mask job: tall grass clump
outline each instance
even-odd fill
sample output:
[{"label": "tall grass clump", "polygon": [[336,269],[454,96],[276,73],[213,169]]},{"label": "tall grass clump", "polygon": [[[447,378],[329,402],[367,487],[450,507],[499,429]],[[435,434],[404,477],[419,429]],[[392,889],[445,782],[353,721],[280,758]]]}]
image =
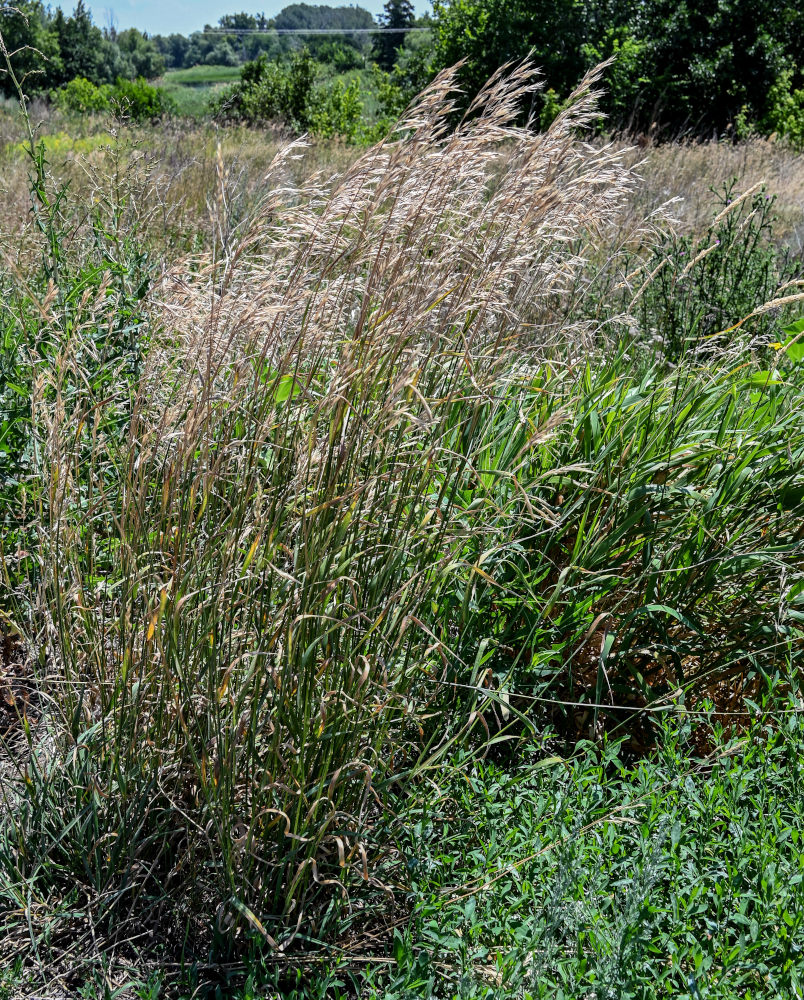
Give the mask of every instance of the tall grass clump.
[{"label": "tall grass clump", "polygon": [[[626,724],[637,745],[645,737],[638,709],[649,706],[648,713],[700,706],[708,698],[730,719],[738,719],[748,700],[771,688],[798,683],[802,647],[801,606],[804,571],[801,524],[804,495],[804,440],[798,416],[804,403],[801,364],[777,359],[779,368],[764,368],[743,342],[711,361],[674,366],[640,357],[633,345],[571,371],[551,365],[488,414],[486,443],[471,460],[476,479],[462,496],[467,536],[464,561],[443,598],[441,639],[453,653],[454,678],[460,690],[486,689],[498,725],[517,709],[575,736],[598,736],[605,721]],[[534,453],[525,450],[532,428],[556,423],[551,434]],[[498,536],[470,534],[476,523],[496,524]]]},{"label": "tall grass clump", "polygon": [[[35,524],[38,573],[30,594],[39,655],[36,720],[25,718],[25,743],[3,783],[6,812],[0,856],[6,914],[25,912],[34,945],[86,933],[77,914],[118,935],[171,926],[190,953],[213,934],[223,943],[254,936],[276,949],[323,933],[336,905],[348,908],[356,886],[381,889],[369,833],[393,781],[397,787],[474,716],[440,717],[440,684],[449,674],[441,608],[448,581],[467,570],[466,547],[534,507],[517,487],[517,466],[530,462],[563,416],[560,408],[541,423],[521,414],[526,433],[504,472],[513,494],[496,517],[467,519],[466,495],[478,475],[472,464],[490,448],[487,417],[565,341],[573,356],[584,348],[585,329],[555,326],[585,252],[613,219],[632,181],[616,156],[576,140],[595,114],[591,75],[544,135],[513,124],[533,86],[530,66],[492,79],[457,128],[452,125],[454,74],[446,73],[422,96],[390,138],[368,152],[332,186],[315,177],[299,189],[282,181],[295,144],[277,158],[269,180],[271,192],[250,226],[236,230],[229,223],[223,172],[214,207],[219,237],[210,256],[182,262],[165,274],[150,304],[149,353],[137,373],[97,348],[115,316],[106,278],[79,295],[82,319],[64,326],[59,295],[37,299],[43,329],[59,329],[55,348],[35,367],[29,423],[41,485]],[[104,378],[87,379],[87,359],[101,366]]]}]

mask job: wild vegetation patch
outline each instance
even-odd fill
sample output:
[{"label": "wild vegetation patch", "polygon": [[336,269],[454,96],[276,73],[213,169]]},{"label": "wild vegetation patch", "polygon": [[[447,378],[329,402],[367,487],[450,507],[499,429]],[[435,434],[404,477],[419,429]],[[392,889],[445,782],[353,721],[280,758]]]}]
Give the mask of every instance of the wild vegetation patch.
[{"label": "wild vegetation patch", "polygon": [[[302,143],[283,145],[270,166],[266,197],[235,205],[222,147],[216,148],[207,226],[195,249],[163,258],[113,157],[105,194],[76,223],[67,189],[52,185],[45,145],[28,133],[33,217],[16,258],[4,256],[0,390],[5,716],[0,777],[0,934],[17,985],[47,978],[64,986],[157,995],[172,974],[186,989],[317,995],[571,996],[762,995],[795,996],[800,987],[800,670],[804,591],[801,532],[804,492],[800,263],[777,252],[765,191],[729,192],[707,231],[678,237],[664,214],[622,226],[639,181],[624,148],[583,142],[598,116],[592,73],[544,133],[522,125],[520,109],[537,91],[530,63],[494,77],[455,127],[456,71],[440,75],[390,134],[331,178],[295,173]],[[122,963],[147,970],[136,985]]]}]

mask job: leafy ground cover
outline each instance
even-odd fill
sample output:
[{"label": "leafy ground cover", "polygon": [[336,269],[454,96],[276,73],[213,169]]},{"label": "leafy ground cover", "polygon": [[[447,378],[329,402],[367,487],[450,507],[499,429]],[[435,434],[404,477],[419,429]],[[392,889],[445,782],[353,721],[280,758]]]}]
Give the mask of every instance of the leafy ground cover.
[{"label": "leafy ground cover", "polygon": [[[429,795],[414,803],[394,802],[398,814],[385,835],[393,840],[406,873],[407,905],[402,913],[387,919],[378,948],[353,954],[346,936],[332,945],[275,961],[220,966],[213,977],[192,964],[179,976],[155,957],[127,970],[107,963],[107,984],[102,972],[84,975],[80,996],[106,996],[109,983],[131,998],[222,996],[241,998],[413,997],[483,998],[577,997],[794,998],[800,995],[804,973],[801,938],[804,861],[800,834],[804,804],[800,786],[804,756],[800,704],[775,702],[730,736],[705,711],[663,724],[651,759],[634,761],[617,737],[558,756],[550,738],[518,745],[516,754],[493,763],[459,752],[428,780]],[[28,976],[13,968],[6,972],[6,996],[23,995]],[[702,726],[711,749],[699,753]]]},{"label": "leafy ground cover", "polygon": [[528,65],[490,84],[472,117],[452,127],[453,77],[440,78],[389,139],[350,161],[334,180],[297,173],[298,145],[279,149],[258,203],[234,199],[222,145],[212,152],[207,223],[191,252],[157,236],[167,219],[128,177],[128,161],[113,146],[94,184],[90,214],[51,180],[46,149],[28,134],[33,222],[19,232],[3,273],[2,352],[3,683],[6,705],[0,792],[0,930],[10,995],[47,988],[86,995],[399,996],[791,996],[800,991],[800,675],[804,588],[801,529],[804,495],[800,262],[778,250],[765,191],[727,192],[707,228],[677,236],[664,216],[634,220],[629,207],[638,183],[624,151],[577,141],[598,115],[588,79],[545,134],[519,127],[515,115],[534,87]]},{"label": "leafy ground cover", "polygon": [[651,760],[629,762],[616,738],[600,746],[578,745],[569,758],[548,756],[543,745],[520,746],[515,760],[491,763],[458,755],[431,784],[431,794],[399,823],[399,847],[410,874],[412,917],[393,930],[392,963],[357,966],[346,957],[292,990],[266,968],[241,995],[329,996],[354,992],[358,996],[519,997],[797,997],[804,969],[801,935],[804,862],[800,840],[802,743],[800,706],[777,704],[772,717],[758,716],[735,737],[719,731],[708,753],[699,755],[697,735],[706,715],[664,725]]}]

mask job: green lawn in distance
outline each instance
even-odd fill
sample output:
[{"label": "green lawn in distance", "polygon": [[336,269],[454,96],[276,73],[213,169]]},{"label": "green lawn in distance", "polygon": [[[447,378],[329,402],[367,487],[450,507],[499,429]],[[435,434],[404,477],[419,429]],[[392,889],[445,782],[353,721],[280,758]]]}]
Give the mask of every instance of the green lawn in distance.
[{"label": "green lawn in distance", "polygon": [[207,110],[209,100],[213,93],[226,85],[239,79],[241,67],[237,66],[200,65],[188,69],[168,71],[158,83],[176,103],[179,114],[189,117],[202,117]]}]

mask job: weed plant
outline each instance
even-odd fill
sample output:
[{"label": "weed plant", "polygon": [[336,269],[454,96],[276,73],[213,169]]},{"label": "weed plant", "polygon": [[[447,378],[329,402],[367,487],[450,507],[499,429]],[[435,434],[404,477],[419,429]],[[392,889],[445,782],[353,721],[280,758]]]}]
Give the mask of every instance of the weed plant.
[{"label": "weed plant", "polygon": [[[707,232],[699,238],[669,236],[656,250],[649,264],[650,278],[635,310],[643,332],[673,361],[689,352],[721,352],[732,324],[772,298],[777,288],[796,276],[796,265],[772,244],[773,198],[758,184],[737,197],[733,182],[725,186],[718,200],[717,213]],[[765,314],[753,324],[755,337],[771,340],[776,317]]]},{"label": "weed plant", "polygon": [[[758,679],[792,667],[801,645],[791,614],[797,613],[802,575],[801,524],[803,442],[797,417],[803,402],[799,368],[765,370],[725,353],[721,364],[687,362],[675,370],[653,363],[641,368],[631,348],[592,369],[583,362],[565,372],[545,364],[530,384],[484,412],[485,441],[472,463],[473,477],[458,498],[467,535],[461,565],[445,587],[434,624],[459,687],[480,685],[498,692],[504,716],[510,712],[510,699],[529,712],[540,705],[592,736],[605,716],[617,716],[617,707],[668,699],[681,701],[717,691],[723,705],[738,705]],[[549,439],[525,459],[535,428],[553,426]],[[471,530],[477,523],[488,525],[484,535]]]},{"label": "weed plant", "polygon": [[[372,882],[360,832],[382,806],[378,788],[433,751],[418,720],[433,709],[441,646],[424,621],[436,588],[459,558],[465,527],[454,519],[456,491],[482,437],[484,400],[511,379],[511,317],[519,312],[538,328],[573,262],[558,239],[591,230],[627,188],[627,176],[607,154],[573,147],[572,132],[592,114],[587,80],[574,111],[544,137],[506,124],[531,84],[525,69],[490,84],[470,121],[447,137],[451,76],[438,81],[391,141],[366,154],[324,201],[316,188],[273,196],[250,231],[238,237],[226,228],[224,189],[219,192],[220,243],[215,258],[193,265],[198,278],[165,277],[163,293],[171,325],[154,339],[142,377],[96,347],[109,322],[105,281],[80,299],[90,318],[65,325],[60,303],[42,302],[43,326],[60,332],[33,385],[31,431],[39,445],[42,499],[38,508],[39,602],[51,675],[43,680],[48,738],[31,739],[7,852],[9,888],[42,874],[41,893],[64,894],[65,905],[99,904],[95,919],[134,912],[134,903],[179,899],[183,936],[193,943],[213,912],[219,933],[255,930],[273,947],[289,943],[349,874]],[[499,165],[502,142],[514,142],[517,154]]]}]

